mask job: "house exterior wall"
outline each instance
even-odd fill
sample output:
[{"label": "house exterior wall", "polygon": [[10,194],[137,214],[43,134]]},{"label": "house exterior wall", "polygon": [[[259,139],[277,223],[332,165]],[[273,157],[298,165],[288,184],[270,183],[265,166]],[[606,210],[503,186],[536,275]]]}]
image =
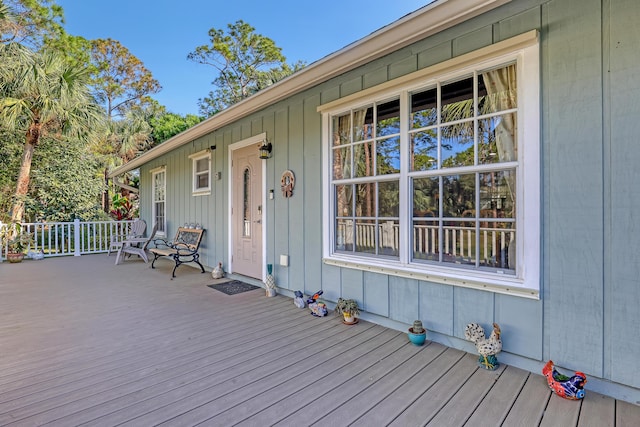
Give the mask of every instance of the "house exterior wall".
[{"label": "house exterior wall", "polygon": [[[503,361],[536,371],[551,357],[558,366],[581,371],[603,380],[598,387],[605,392],[619,382],[617,397],[640,401],[640,333],[638,329],[640,297],[640,240],[634,237],[638,228],[635,213],[640,207],[640,172],[636,165],[640,152],[634,137],[639,134],[640,71],[640,4],[635,0],[517,0],[391,54],[237,121],[141,167],[141,216],[151,217],[151,169],[167,165],[167,225],[169,237],[184,222],[200,222],[206,229],[202,258],[206,265],[228,264],[228,145],[265,131],[274,148],[272,159],[267,160],[267,189],[275,189],[275,198],[265,206],[267,234],[267,263],[273,263],[279,288],[309,293],[322,289],[327,300],[334,301],[339,297],[356,299],[370,320],[400,328],[420,318],[435,340],[473,352],[473,345],[462,340],[467,322],[499,323],[503,332]],[[316,107],[412,72],[534,29],[540,32],[541,94],[541,186],[542,238],[540,300],[331,266],[322,262],[322,218],[328,209],[322,205],[322,118]],[[187,156],[213,145],[211,173],[222,172],[222,180],[212,179],[211,196],[191,196],[191,162]],[[290,168],[296,175],[294,197],[285,199],[279,190],[280,174]],[[289,267],[278,266],[279,254],[289,255]]]}]

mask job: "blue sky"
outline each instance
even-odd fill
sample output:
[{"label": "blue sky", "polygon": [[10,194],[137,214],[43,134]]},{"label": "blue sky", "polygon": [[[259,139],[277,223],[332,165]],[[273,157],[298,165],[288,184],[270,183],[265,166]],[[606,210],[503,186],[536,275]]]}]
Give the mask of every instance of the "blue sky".
[{"label": "blue sky", "polygon": [[273,39],[282,50],[289,63],[301,60],[309,64],[326,56],[427,4],[430,0],[330,0],[312,2],[287,0],[274,1],[240,0],[183,0],[179,1],[155,0],[57,0],[64,10],[67,32],[90,39],[111,38],[119,41],[141,60],[164,88],[154,97],[170,111],[179,114],[198,113],[197,101],[212,89],[211,82],[216,76],[213,68],[188,61],[185,57],[198,46],[208,43],[209,28],[226,29],[228,24],[241,19],[253,26],[257,33]]}]

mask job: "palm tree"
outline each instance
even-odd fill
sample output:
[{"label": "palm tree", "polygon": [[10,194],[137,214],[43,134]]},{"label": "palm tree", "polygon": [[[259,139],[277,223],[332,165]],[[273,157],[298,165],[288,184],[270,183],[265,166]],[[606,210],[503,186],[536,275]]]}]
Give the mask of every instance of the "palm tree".
[{"label": "palm tree", "polygon": [[93,130],[98,128],[104,117],[104,112],[92,99],[88,85],[89,77],[86,69],[67,64],[59,53],[46,51],[37,54],[16,43],[0,45],[0,61],[3,65],[0,69],[0,125],[7,130],[24,134],[24,145],[20,169],[17,180],[14,203],[11,217],[14,222],[21,222],[24,214],[24,199],[28,192],[32,159],[34,151],[43,137],[50,137],[62,141],[66,138],[76,138],[87,141],[91,139]]}]

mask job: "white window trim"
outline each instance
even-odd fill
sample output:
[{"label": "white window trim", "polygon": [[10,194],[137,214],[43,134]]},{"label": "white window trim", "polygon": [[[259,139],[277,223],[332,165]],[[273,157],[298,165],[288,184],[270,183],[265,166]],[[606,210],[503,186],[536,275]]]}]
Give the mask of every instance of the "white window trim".
[{"label": "white window trim", "polygon": [[160,237],[165,237],[166,235],[167,204],[166,189],[167,179],[166,166],[161,166],[150,170],[151,176],[152,174],[151,197],[152,218],[154,222],[156,218],[155,189],[155,175],[159,173],[164,173],[165,179],[164,178],[165,210],[164,221],[162,229],[166,231],[157,231],[156,235]]},{"label": "white window trim", "polygon": [[[205,196],[211,194],[211,177],[212,173],[211,168],[211,154],[210,150],[202,150],[202,151],[192,154],[188,158],[192,160],[192,196]],[[197,162],[203,159],[208,158],[208,182],[207,187],[197,188],[198,177],[197,170]]]},{"label": "white window trim", "polygon": [[[540,184],[540,83],[538,31],[534,30],[529,32],[427,68],[317,107],[323,116],[323,163],[325,167],[323,175],[323,205],[327,207],[329,214],[323,217],[324,229],[328,231],[323,234],[323,261],[327,264],[434,282],[490,291],[536,299],[540,298]],[[516,222],[520,229],[516,243],[517,271],[515,276],[502,275],[495,273],[444,267],[440,265],[417,265],[409,262],[409,255],[401,246],[400,261],[350,254],[333,253],[335,234],[333,216],[335,209],[331,186],[331,144],[330,140],[331,116],[375,102],[387,99],[427,85],[433,80],[462,75],[472,69],[482,68],[505,63],[517,60],[519,108],[518,119],[518,139],[521,152],[517,174],[520,189],[517,193],[517,213]],[[401,173],[401,191],[406,191],[406,173]],[[410,213],[401,207],[401,220],[408,221]]]}]

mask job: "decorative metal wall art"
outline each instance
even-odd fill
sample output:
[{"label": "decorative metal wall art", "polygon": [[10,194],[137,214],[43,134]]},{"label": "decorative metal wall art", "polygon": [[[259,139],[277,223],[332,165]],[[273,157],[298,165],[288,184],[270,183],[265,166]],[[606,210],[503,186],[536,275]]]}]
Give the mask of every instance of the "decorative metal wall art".
[{"label": "decorative metal wall art", "polygon": [[282,173],[281,179],[281,189],[284,197],[287,198],[292,197],[295,184],[295,179],[294,174],[291,170],[287,170]]}]

